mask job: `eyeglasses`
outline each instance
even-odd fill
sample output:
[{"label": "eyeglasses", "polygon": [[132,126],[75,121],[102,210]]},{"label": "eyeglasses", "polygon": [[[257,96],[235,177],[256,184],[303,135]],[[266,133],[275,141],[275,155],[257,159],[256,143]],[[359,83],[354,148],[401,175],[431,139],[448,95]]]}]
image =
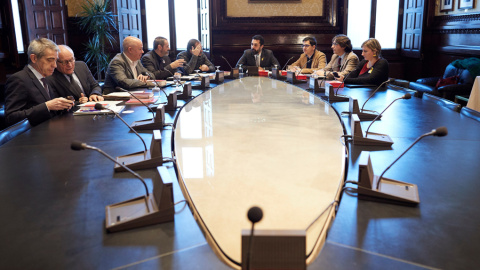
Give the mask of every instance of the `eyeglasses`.
[{"label": "eyeglasses", "polygon": [[57,60],[57,64],[58,63],[62,65],[74,64],[72,63],[74,63],[76,59],[74,58],[73,58],[69,60],[60,61],[62,60]]},{"label": "eyeglasses", "polygon": [[338,43],[334,42],[333,41],[332,46],[338,45]]},{"label": "eyeglasses", "polygon": [[307,48],[312,45],[307,44],[303,44],[302,47],[305,47]]}]

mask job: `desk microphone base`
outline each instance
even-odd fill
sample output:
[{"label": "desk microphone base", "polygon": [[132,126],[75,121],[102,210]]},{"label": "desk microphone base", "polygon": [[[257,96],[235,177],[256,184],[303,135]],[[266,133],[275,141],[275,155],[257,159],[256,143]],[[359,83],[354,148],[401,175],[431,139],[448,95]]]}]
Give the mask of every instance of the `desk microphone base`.
[{"label": "desk microphone base", "polygon": [[[161,134],[160,130],[153,130],[153,134],[150,149],[146,151],[142,151],[134,153],[127,155],[117,157],[116,160],[127,167],[132,170],[138,170],[145,169],[154,168],[163,164],[162,148],[161,147],[162,142],[161,138]],[[115,172],[121,172],[126,171],[124,168],[116,164],[114,168]]]},{"label": "desk microphone base", "polygon": [[[369,113],[369,112],[360,111],[358,103],[358,100],[351,97],[350,96],[349,103],[349,112],[347,112],[351,115],[353,114],[357,114],[360,120],[361,121],[370,120],[374,120],[378,115],[378,113],[373,112]],[[381,119],[381,115],[380,117],[377,119]]]},{"label": "desk microphone base", "polygon": [[353,137],[353,144],[356,145],[377,146],[385,146],[387,147],[392,145],[393,144],[393,140],[391,139],[389,135],[369,132],[369,133],[364,136],[366,137],[354,136]]},{"label": "desk microphone base", "polygon": [[143,196],[139,197],[119,203],[110,205],[105,208],[106,212],[105,227],[108,232],[115,232],[152,225],[162,223],[174,221],[173,183],[168,175],[165,167],[157,168],[159,174],[153,179],[154,191],[147,196]]},{"label": "desk microphone base", "polygon": [[155,119],[148,119],[136,121],[131,124],[132,127],[136,130],[159,130],[163,129],[164,124],[165,120],[165,108],[162,104],[156,107]]},{"label": "desk microphone base", "polygon": [[[157,157],[151,157],[150,150],[147,150],[147,152],[143,151],[130,154],[129,155],[119,156],[115,159],[119,162],[132,170],[138,170],[154,168],[163,164],[163,156]],[[114,169],[116,173],[117,172],[122,172],[126,171],[122,166],[115,165]]]},{"label": "desk microphone base", "polygon": [[397,203],[409,205],[416,205],[420,202],[419,198],[417,185],[408,183],[386,178],[382,178],[378,190],[376,187],[380,176],[374,175],[369,151],[362,151],[362,152],[359,158],[359,175],[358,198],[361,199],[386,202],[391,203]]}]

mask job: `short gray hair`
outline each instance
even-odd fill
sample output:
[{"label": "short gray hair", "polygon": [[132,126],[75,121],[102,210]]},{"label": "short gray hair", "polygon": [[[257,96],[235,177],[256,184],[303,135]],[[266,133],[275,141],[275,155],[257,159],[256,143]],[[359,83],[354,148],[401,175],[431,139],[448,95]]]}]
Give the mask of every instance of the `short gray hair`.
[{"label": "short gray hair", "polygon": [[39,59],[43,57],[45,55],[45,51],[46,49],[50,49],[57,52],[57,54],[60,50],[56,44],[51,40],[46,38],[39,38],[31,41],[28,48],[27,53],[29,57],[28,58],[28,63],[31,63],[30,55],[32,54],[36,55]]}]

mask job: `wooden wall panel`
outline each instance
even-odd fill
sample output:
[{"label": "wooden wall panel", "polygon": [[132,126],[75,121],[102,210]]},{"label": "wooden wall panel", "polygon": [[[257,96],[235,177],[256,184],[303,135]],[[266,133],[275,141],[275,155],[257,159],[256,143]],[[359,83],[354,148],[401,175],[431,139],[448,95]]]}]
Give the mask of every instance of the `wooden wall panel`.
[{"label": "wooden wall panel", "polygon": [[314,36],[317,40],[318,44],[317,48],[327,54],[328,60],[332,54],[331,47],[331,41],[334,36],[344,32],[343,17],[344,1],[328,0],[324,0],[324,16],[316,16],[307,17],[303,16],[295,17],[228,17],[226,11],[226,0],[210,0],[212,41],[211,46],[211,58],[215,65],[220,65],[222,69],[228,70],[229,66],[220,56],[225,56],[233,67],[241,56],[244,50],[250,48],[251,39],[253,35],[260,34],[265,38],[265,48],[272,50],[281,64],[284,65],[291,56],[295,56],[295,60],[299,57],[302,52],[301,46],[303,38],[310,36]]}]

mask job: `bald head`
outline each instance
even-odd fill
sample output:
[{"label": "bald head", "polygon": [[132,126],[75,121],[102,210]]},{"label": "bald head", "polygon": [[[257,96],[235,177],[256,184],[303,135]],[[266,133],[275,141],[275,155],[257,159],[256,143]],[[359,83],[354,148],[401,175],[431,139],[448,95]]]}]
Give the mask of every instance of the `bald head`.
[{"label": "bald head", "polygon": [[127,36],[123,41],[123,52],[130,60],[135,61],[140,60],[141,57],[144,52],[143,49],[143,45],[141,40],[137,38],[132,36]]}]

